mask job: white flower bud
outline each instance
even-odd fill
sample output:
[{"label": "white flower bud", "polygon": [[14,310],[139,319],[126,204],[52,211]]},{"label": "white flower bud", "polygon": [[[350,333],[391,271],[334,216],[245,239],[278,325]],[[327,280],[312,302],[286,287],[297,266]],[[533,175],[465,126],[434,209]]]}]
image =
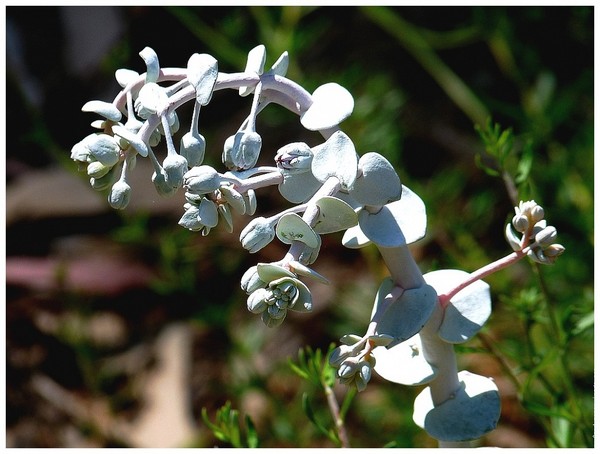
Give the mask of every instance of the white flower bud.
[{"label": "white flower bud", "polygon": [[167,184],[174,188],[178,188],[182,186],[184,179],[184,175],[188,169],[188,165],[187,160],[183,157],[175,153],[168,155],[163,162],[163,166],[166,178]]},{"label": "white flower bud", "polygon": [[177,188],[172,187],[171,185],[167,183],[165,174],[162,171],[158,173],[154,172],[152,177],[152,181],[159,195],[166,197],[172,196],[175,193]]},{"label": "white flower bud", "polygon": [[197,194],[207,194],[212,192],[219,188],[221,179],[217,171],[213,167],[206,165],[202,165],[193,167],[185,173],[183,183],[186,189]]},{"label": "white flower bud", "polygon": [[286,145],[278,150],[275,157],[275,161],[278,168],[284,172],[290,174],[301,173],[309,171],[312,163],[313,153],[309,146],[306,143],[298,142]]},{"label": "white flower bud", "polygon": [[109,172],[112,167],[111,166],[107,166],[98,161],[94,161],[87,165],[87,172],[88,176],[98,179],[104,176]]},{"label": "white flower bud", "polygon": [[103,133],[95,133],[89,135],[71,149],[71,159],[78,161],[87,162],[98,161],[107,166],[114,166],[119,160],[121,150],[117,141],[114,137]]},{"label": "white flower bud", "polygon": [[553,244],[544,249],[544,255],[550,259],[554,259],[559,256],[563,254],[565,250],[565,247],[559,244]]},{"label": "white flower bud", "polygon": [[329,359],[329,363],[332,367],[336,368],[341,366],[342,362],[344,362],[348,357],[352,355],[353,351],[353,347],[348,345],[341,345],[333,350],[331,354]]},{"label": "white flower bud", "polygon": [[523,233],[526,232],[529,227],[529,222],[528,217],[522,214],[518,214],[520,215],[515,215],[512,220],[512,224],[517,232]]},{"label": "white flower bud", "polygon": [[535,239],[536,243],[540,245],[543,248],[549,246],[556,240],[557,236],[557,230],[553,226],[549,226],[544,228],[535,235]]},{"label": "white flower bud", "polygon": [[199,216],[199,210],[197,206],[191,205],[186,208],[185,213],[178,222],[178,224],[189,230],[193,231],[197,231],[201,230],[204,226],[200,221]]},{"label": "white flower bud", "polygon": [[245,170],[254,167],[258,159],[262,144],[262,139],[258,133],[251,131],[238,131],[234,136],[230,136],[225,143],[222,158],[223,163],[230,169],[239,170]]},{"label": "white flower bud", "polygon": [[242,231],[240,235],[240,241],[243,248],[248,250],[251,253],[255,253],[270,243],[275,238],[275,230],[272,224],[263,217],[257,217],[250,221],[246,227]]},{"label": "white flower bud", "polygon": [[164,88],[155,83],[151,82],[145,84],[140,90],[137,98],[134,104],[137,115],[143,119],[148,119],[152,114],[156,114],[164,110],[168,104],[168,96]]},{"label": "white flower bud", "polygon": [[257,266],[252,266],[244,273],[241,279],[241,287],[245,292],[249,294],[253,293],[257,289],[266,287],[267,283],[261,280],[258,274],[257,270]]},{"label": "white flower bud", "polygon": [[130,200],[131,188],[127,182],[123,180],[118,180],[112,187],[110,193],[108,197],[108,201],[112,208],[117,209],[122,209],[126,208]]},{"label": "white flower bud", "polygon": [[247,300],[247,307],[250,312],[255,314],[259,314],[265,311],[268,305],[266,300],[269,293],[269,291],[263,288],[259,288],[250,294]]},{"label": "white flower bud", "polygon": [[206,142],[204,137],[199,134],[194,134],[190,131],[181,138],[179,154],[187,160],[190,167],[198,166],[202,164],[205,153]]}]

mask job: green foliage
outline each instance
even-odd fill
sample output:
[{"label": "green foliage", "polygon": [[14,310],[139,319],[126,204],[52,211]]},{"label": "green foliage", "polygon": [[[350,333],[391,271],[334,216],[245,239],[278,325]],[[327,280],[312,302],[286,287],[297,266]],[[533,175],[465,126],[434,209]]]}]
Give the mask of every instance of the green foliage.
[{"label": "green foliage", "polygon": [[204,422],[218,440],[228,444],[235,448],[258,448],[259,441],[255,427],[249,416],[245,415],[243,424],[241,424],[239,411],[231,408],[231,402],[228,402],[217,410],[215,421],[212,422],[205,407],[202,408],[202,418]]},{"label": "green foliage", "polygon": [[[336,345],[332,342],[325,356],[320,349],[314,350],[308,346],[298,352],[298,362],[289,361],[289,366],[293,372],[312,385],[312,393],[304,392],[302,396],[302,407],[306,416],[317,430],[338,446],[343,446],[339,427],[343,427],[345,417],[356,394],[356,390],[352,389],[348,391],[341,407],[337,407],[332,389],[336,380],[336,371],[329,363],[328,359]],[[333,421],[329,424],[324,423],[318,417],[311,401],[311,394],[313,400],[317,390],[327,399]]]}]

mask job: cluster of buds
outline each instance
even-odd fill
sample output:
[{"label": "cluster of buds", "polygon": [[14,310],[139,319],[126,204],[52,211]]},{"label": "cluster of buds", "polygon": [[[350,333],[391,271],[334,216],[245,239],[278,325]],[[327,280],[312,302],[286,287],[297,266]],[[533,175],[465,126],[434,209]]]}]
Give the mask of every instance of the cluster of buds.
[{"label": "cluster of buds", "polygon": [[373,368],[375,367],[376,362],[375,358],[372,354],[372,350],[378,346],[387,346],[393,341],[393,337],[386,335],[366,335],[362,337],[350,334],[343,336],[340,340],[342,345],[334,349],[329,360],[330,365],[337,369],[337,375],[343,384],[356,386],[358,391],[363,391],[366,387],[371,378]]},{"label": "cluster of buds", "polygon": [[[505,235],[508,242],[514,251],[526,251],[528,256],[536,262],[543,264],[552,264],[564,252],[565,248],[560,244],[555,243],[557,236],[557,231],[555,227],[549,226],[544,218],[545,214],[543,208],[532,200],[525,202],[521,201],[518,207],[515,207],[515,213],[511,223],[507,224],[505,231]],[[518,233],[522,236],[519,238]]]}]

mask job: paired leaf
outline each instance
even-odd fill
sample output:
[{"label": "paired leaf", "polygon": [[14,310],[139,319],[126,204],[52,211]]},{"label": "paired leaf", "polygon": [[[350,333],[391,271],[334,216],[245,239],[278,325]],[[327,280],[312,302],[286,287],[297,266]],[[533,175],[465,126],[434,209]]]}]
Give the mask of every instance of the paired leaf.
[{"label": "paired leaf", "polygon": [[337,177],[343,189],[348,189],[352,187],[356,179],[358,168],[358,157],[354,145],[349,137],[341,131],[337,131],[329,137],[326,142],[313,148],[313,159],[311,165],[311,170],[316,179],[323,183],[331,177]]},{"label": "paired leaf", "polygon": [[[482,280],[478,280],[456,294],[444,309],[444,317],[437,334],[445,341],[451,343],[463,343],[473,337],[483,326],[491,314],[491,299],[489,285]],[[426,282],[433,287],[440,295],[449,291],[469,277],[469,273],[459,270],[437,270],[424,275]]]},{"label": "paired leaf", "polygon": [[329,129],[339,124],[344,120],[351,115],[354,107],[354,101],[352,96],[348,90],[336,83],[327,83],[317,88],[312,95],[312,104],[300,117],[301,124],[308,130],[316,131]]},{"label": "paired leaf", "polygon": [[461,386],[449,399],[439,405],[434,405],[429,387],[425,388],[415,399],[413,419],[417,425],[427,431],[429,435],[439,440],[446,441],[464,441],[476,439],[495,429],[500,415],[500,399],[497,387],[492,379],[474,374],[467,371],[461,371],[458,375]]}]

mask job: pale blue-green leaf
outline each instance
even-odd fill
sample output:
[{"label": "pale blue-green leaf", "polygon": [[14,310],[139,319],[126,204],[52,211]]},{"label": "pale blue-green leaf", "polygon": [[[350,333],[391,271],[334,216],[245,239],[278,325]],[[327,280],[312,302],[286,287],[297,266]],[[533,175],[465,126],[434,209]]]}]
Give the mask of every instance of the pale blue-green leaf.
[{"label": "pale blue-green leaf", "polygon": [[[254,48],[248,53],[248,58],[246,66],[244,72],[251,73],[255,73],[259,75],[263,74],[264,67],[266,59],[266,49],[264,45],[259,45]],[[239,96],[246,96],[250,94],[254,91],[255,86],[243,86],[239,88]]]},{"label": "pale blue-green leaf", "polygon": [[112,127],[113,133],[129,142],[134,149],[143,157],[147,157],[149,152],[148,146],[141,139],[138,135],[121,126],[116,125]]},{"label": "pale blue-green leaf", "polygon": [[115,71],[115,78],[118,84],[123,88],[124,88],[129,84],[134,81],[139,77],[139,73],[135,71],[128,69],[122,68]]},{"label": "pale blue-green leaf", "polygon": [[344,230],[356,225],[358,221],[358,216],[351,206],[336,197],[326,196],[317,201],[316,204],[319,209],[319,213],[314,226],[315,233],[326,234]]},{"label": "pale blue-green leaf", "polygon": [[298,290],[298,296],[295,302],[292,307],[288,309],[298,312],[308,312],[312,310],[312,296],[310,291],[308,287],[302,282],[297,279],[293,279]]},{"label": "pale blue-green leaf", "polygon": [[237,191],[231,187],[227,186],[221,186],[220,191],[236,213],[242,215],[246,214],[246,205],[243,196]]},{"label": "pale blue-green leaf", "polygon": [[311,170],[316,179],[323,183],[330,177],[334,176],[338,178],[343,189],[350,189],[355,182],[358,170],[358,157],[353,143],[349,137],[342,131],[336,131],[324,143],[313,148],[313,157],[311,165]]},{"label": "pale blue-green leaf", "polygon": [[283,182],[278,185],[278,189],[283,197],[290,202],[295,203],[303,203],[310,199],[317,191],[320,188],[321,184],[313,175],[310,171],[297,174],[284,174],[283,178]]},{"label": "pale blue-green leaf", "polygon": [[386,380],[403,385],[414,386],[422,385],[430,382],[436,377],[437,369],[426,361],[424,357],[421,342],[420,335],[418,334],[390,348],[382,347],[377,347],[372,351],[376,361],[374,369],[376,373]]},{"label": "pale blue-green leaf", "polygon": [[371,244],[371,240],[364,234],[359,225],[357,225],[348,229],[344,234],[342,240],[342,244],[346,247],[352,249],[356,249],[361,248],[367,245]]},{"label": "pale blue-green leaf", "polygon": [[285,76],[289,65],[289,56],[287,51],[284,51],[278,59],[272,66],[268,73],[270,73],[281,76]]},{"label": "pale blue-green leaf", "polygon": [[290,244],[294,241],[299,241],[311,248],[316,248],[319,244],[319,240],[318,236],[315,232],[300,216],[295,213],[287,213],[279,219],[276,229],[276,234],[280,241],[286,244]]},{"label": "pale blue-green leaf", "polygon": [[270,263],[259,263],[256,265],[257,269],[257,273],[260,279],[264,282],[268,283],[274,280],[278,279],[282,277],[296,277],[294,273],[278,265]]},{"label": "pale blue-green leaf", "polygon": [[205,198],[203,198],[199,206],[199,212],[198,216],[201,222],[206,226],[210,228],[215,227],[218,223],[218,212],[215,203]]},{"label": "pale blue-green leaf", "polygon": [[329,129],[340,124],[344,120],[351,115],[354,107],[354,101],[352,96],[348,90],[336,83],[327,83],[317,88],[312,95],[312,103],[308,109],[300,116],[301,123],[306,129],[314,131]]},{"label": "pale blue-green leaf", "polygon": [[149,47],[145,47],[139,54],[145,62],[146,66],[146,83],[152,83],[157,82],[160,72],[160,67],[158,57],[156,53],[153,49]]},{"label": "pale blue-green leaf", "polygon": [[349,193],[362,205],[381,206],[400,199],[402,194],[402,186],[399,177],[392,166],[389,161],[379,154],[374,152],[370,152],[362,155],[358,163],[359,175]]},{"label": "pale blue-green leaf", "polygon": [[386,205],[377,213],[371,213],[366,210],[361,210],[358,215],[360,228],[366,237],[379,246],[384,247],[396,247],[410,244],[422,238],[426,232],[426,215],[424,202],[417,195],[405,186],[402,186],[402,199]]},{"label": "pale blue-green leaf", "polygon": [[92,112],[102,116],[107,119],[116,122],[120,121],[122,117],[122,114],[116,106],[111,103],[106,102],[97,100],[88,101],[81,109],[84,112]]},{"label": "pale blue-green leaf", "polygon": [[426,388],[415,398],[413,418],[414,422],[431,436],[442,441],[466,441],[476,439],[495,429],[500,416],[500,399],[497,387],[492,379],[471,373],[467,371],[462,371],[457,374],[461,385],[453,396],[438,406],[433,405],[430,387]]},{"label": "pale blue-green leaf", "polygon": [[382,282],[376,296],[371,316],[372,319],[376,313],[381,310],[380,308],[384,303],[388,305],[378,323],[375,333],[388,335],[393,337],[394,341],[389,344],[390,348],[410,338],[420,331],[431,315],[437,302],[437,295],[433,287],[427,285],[414,289],[406,289],[399,298],[389,304],[384,301],[395,285],[392,279],[388,277]]},{"label": "pale blue-green leaf", "polygon": [[330,283],[328,279],[317,272],[309,268],[303,264],[295,260],[289,262],[290,266],[296,274],[311,277],[325,284],[329,284]]},{"label": "pale blue-green leaf", "polygon": [[205,53],[201,54],[195,53],[189,59],[187,65],[187,78],[196,91],[196,100],[201,105],[205,105],[209,103],[218,77],[218,63],[216,59],[210,55]]},{"label": "pale blue-green leaf", "polygon": [[[478,280],[456,294],[445,308],[443,321],[437,334],[445,341],[451,343],[463,343],[473,337],[483,326],[491,314],[491,298],[489,285],[482,280]],[[437,270],[424,275],[426,282],[435,288],[438,294],[446,293],[469,277],[469,273],[459,270]]]}]

